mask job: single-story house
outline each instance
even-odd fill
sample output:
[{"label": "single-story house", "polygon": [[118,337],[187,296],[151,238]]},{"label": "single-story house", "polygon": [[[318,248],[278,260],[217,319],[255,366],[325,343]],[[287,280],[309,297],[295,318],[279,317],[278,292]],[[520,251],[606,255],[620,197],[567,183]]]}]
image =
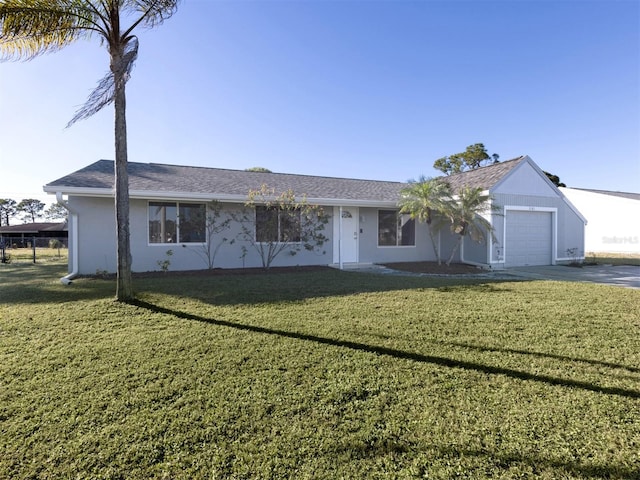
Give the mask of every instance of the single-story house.
[{"label": "single-story house", "polygon": [[33,223],[27,223],[19,225],[0,226],[0,241],[4,243],[6,247],[32,247],[34,242],[36,247],[48,247],[50,240],[54,239],[59,241],[62,245],[66,246],[68,234],[67,222],[37,222]]},{"label": "single-story house", "polygon": [[599,190],[561,187],[560,191],[575,205],[586,218],[588,222],[585,231],[585,253],[627,253],[640,254],[640,193],[633,193]]},{"label": "single-story house", "polygon": [[[324,233],[328,240],[320,251],[302,249],[297,255],[279,255],[272,266],[321,265],[345,266],[351,264],[427,261],[435,260],[427,226],[398,213],[399,193],[406,183],[157,164],[129,162],[128,166],[130,205],[130,238],[134,271],[156,271],[164,259],[170,260],[170,270],[207,269],[201,253],[206,242],[205,234],[196,234],[192,223],[180,223],[214,199],[222,206],[222,213],[236,211],[244,206],[250,190],[266,185],[279,193],[290,189],[298,195],[305,195],[309,203],[321,206],[329,217]],[[494,228],[495,237],[484,244],[476,244],[466,239],[455,260],[495,269],[518,265],[546,265],[583,258],[585,219],[527,155],[515,159],[446,178],[455,189],[463,185],[482,188],[493,196],[500,213],[487,214]],[[43,190],[65,200],[69,211],[70,246],[69,269],[71,273],[90,274],[116,270],[116,244],[114,202],[114,161],[101,160],[46,185]],[[215,268],[259,267],[262,263],[257,253],[241,235],[241,225],[231,222],[225,236],[236,241],[223,243],[216,257]],[[447,229],[442,229],[436,238],[444,255],[449,253],[457,238]],[[195,230],[205,231],[203,225]]]}]

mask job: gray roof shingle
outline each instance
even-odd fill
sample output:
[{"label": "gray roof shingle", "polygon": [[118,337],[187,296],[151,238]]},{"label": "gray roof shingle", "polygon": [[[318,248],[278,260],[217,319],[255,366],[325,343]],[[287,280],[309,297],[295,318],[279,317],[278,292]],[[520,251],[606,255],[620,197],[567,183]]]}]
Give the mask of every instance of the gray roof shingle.
[{"label": "gray roof shingle", "polygon": [[442,177],[451,187],[453,191],[459,191],[462,187],[481,188],[488,191],[507,175],[511,171],[526,157],[522,156],[518,158],[468,171],[461,173],[451,175],[447,177]]},{"label": "gray roof shingle", "polygon": [[[397,202],[400,190],[408,183],[291,174],[256,172],[239,170],[146,163],[128,162],[129,192],[142,192],[195,194],[212,195],[246,196],[251,189],[258,189],[264,184],[278,192],[290,189],[297,194],[305,194],[308,198],[376,202]],[[114,162],[110,160],[100,160],[88,166],[47,184],[44,189],[51,192],[59,190],[64,192],[66,188],[91,189],[113,189],[114,179]],[[470,171],[444,177],[455,192],[463,186],[478,187],[487,190],[491,188],[521,162],[524,157],[515,159]]]},{"label": "gray roof shingle", "polygon": [[[209,194],[246,196],[251,189],[259,189],[263,183],[279,192],[291,189],[298,194],[306,194],[309,198],[377,201],[388,202],[398,200],[399,190],[407,184],[399,182],[379,181],[275,173],[255,172],[214,168],[128,162],[130,192],[136,191]],[[52,191],[59,187],[62,192],[65,187],[91,189],[112,189],[114,181],[114,162],[109,160],[101,160],[82,169],[54,181],[45,186],[46,191]]]}]

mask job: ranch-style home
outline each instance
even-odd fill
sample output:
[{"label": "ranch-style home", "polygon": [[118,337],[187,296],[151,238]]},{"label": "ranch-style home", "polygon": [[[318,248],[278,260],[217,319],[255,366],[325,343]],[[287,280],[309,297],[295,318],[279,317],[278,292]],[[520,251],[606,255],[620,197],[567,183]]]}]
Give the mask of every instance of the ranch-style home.
[{"label": "ranch-style home", "polygon": [[[320,251],[301,249],[296,255],[280,254],[271,266],[330,265],[342,268],[349,265],[436,260],[426,225],[398,213],[399,193],[406,183],[157,164],[131,163],[128,164],[130,196],[130,237],[134,272],[159,270],[162,260],[169,259],[171,270],[191,270],[209,268],[202,254],[207,238],[202,211],[213,200],[222,206],[221,215],[243,208],[250,192],[265,185],[277,192],[292,190],[298,195],[305,195],[309,203],[321,206],[329,218],[323,233],[328,239]],[[480,245],[466,238],[454,260],[492,269],[526,265],[549,265],[583,258],[585,219],[527,155],[516,159],[446,177],[454,190],[463,186],[480,187],[491,195],[498,210],[486,215],[494,228],[494,236],[488,235],[488,241]],[[69,211],[69,270],[71,275],[116,271],[116,244],[114,202],[114,161],[101,160],[46,185],[43,190],[64,201]],[[242,234],[242,225],[231,221],[228,230],[221,234],[234,241],[223,242],[215,258],[215,268],[261,267],[261,258]],[[457,238],[445,226],[436,236],[443,258],[447,257]],[[263,233],[256,221],[254,240],[259,241]],[[258,215],[269,213],[263,209]]]}]

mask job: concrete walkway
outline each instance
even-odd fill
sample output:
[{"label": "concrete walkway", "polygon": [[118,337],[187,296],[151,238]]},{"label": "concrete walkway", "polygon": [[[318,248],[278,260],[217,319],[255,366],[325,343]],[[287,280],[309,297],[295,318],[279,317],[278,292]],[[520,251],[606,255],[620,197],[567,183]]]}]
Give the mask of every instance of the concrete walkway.
[{"label": "concrete walkway", "polygon": [[624,265],[620,266],[606,265],[601,265],[577,267],[573,267],[558,265],[553,266],[512,267],[504,271],[517,277],[532,279],[587,282],[625,287],[630,288],[640,289],[640,266],[634,266]]}]

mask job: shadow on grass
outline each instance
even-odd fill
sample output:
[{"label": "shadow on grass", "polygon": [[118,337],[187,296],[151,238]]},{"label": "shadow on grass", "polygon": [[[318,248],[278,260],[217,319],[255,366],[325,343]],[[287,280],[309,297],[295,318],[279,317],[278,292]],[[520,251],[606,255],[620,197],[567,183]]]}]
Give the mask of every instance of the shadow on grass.
[{"label": "shadow on grass", "polygon": [[632,479],[640,478],[640,471],[631,467],[616,465],[607,466],[603,465],[584,464],[577,461],[569,461],[553,460],[545,457],[537,456],[526,456],[518,454],[508,454],[502,455],[480,450],[451,448],[442,450],[442,455],[453,455],[475,457],[489,457],[494,460],[497,466],[503,469],[523,463],[533,468],[535,472],[539,471],[541,467],[564,470],[568,474],[578,476],[582,478],[609,478]]},{"label": "shadow on grass", "polygon": [[590,364],[590,365],[599,366],[615,369],[621,369],[636,373],[640,373],[640,368],[615,363],[589,359],[577,358],[556,354],[506,348],[490,347],[457,342],[438,342],[444,345],[455,346],[483,352],[493,352],[523,355],[567,361]]},{"label": "shadow on grass", "polygon": [[[452,447],[442,448],[427,448],[431,453],[439,458],[462,458],[467,457],[486,458],[488,463],[502,470],[525,465],[532,469],[534,475],[541,474],[543,469],[554,469],[558,475],[562,471],[566,474],[583,478],[606,478],[635,479],[640,478],[640,470],[631,467],[620,465],[597,465],[573,461],[564,461],[551,459],[537,455],[526,455],[514,453],[510,454],[500,454],[487,450]],[[394,439],[382,439],[372,444],[363,444],[341,449],[359,458],[367,458],[394,453],[403,453],[422,450],[420,445],[400,442]],[[431,469],[427,466],[422,468],[421,476],[427,477]]]},{"label": "shadow on grass", "polygon": [[69,286],[61,285],[60,278],[67,274],[66,265],[53,264],[11,264],[0,267],[0,305],[4,304],[8,305],[18,303],[26,304],[59,303],[101,299],[115,297],[115,282],[94,281],[90,279],[74,282]]},{"label": "shadow on grass", "polygon": [[131,303],[141,308],[147,309],[155,313],[160,313],[187,320],[197,321],[240,330],[314,342],[320,344],[335,346],[381,355],[390,356],[395,358],[414,361],[452,368],[457,368],[492,375],[504,375],[511,378],[573,388],[577,388],[598,393],[634,398],[640,398],[640,391],[622,388],[600,386],[587,382],[531,373],[527,372],[438,356],[426,355],[378,346],[343,340],[322,337],[313,335],[238,323],[222,320],[208,318],[155,305],[144,301],[137,300]]},{"label": "shadow on grass", "polygon": [[[521,282],[520,278],[508,279],[396,276],[359,272],[345,272],[327,268],[315,271],[285,272],[263,272],[240,275],[217,274],[213,275],[174,272],[164,275],[154,275],[142,276],[134,280],[134,289],[141,292],[165,293],[197,299],[213,305],[227,305],[273,303],[285,301],[301,301],[307,299],[412,289],[435,289],[442,292],[453,293],[469,290],[490,293],[503,293],[511,290],[505,286],[505,282]],[[0,272],[0,304],[23,303],[59,303],[68,301],[91,300],[112,297],[115,293],[115,279],[77,278],[68,286],[61,285],[58,279],[67,273],[60,265],[30,265],[10,268]]]}]

